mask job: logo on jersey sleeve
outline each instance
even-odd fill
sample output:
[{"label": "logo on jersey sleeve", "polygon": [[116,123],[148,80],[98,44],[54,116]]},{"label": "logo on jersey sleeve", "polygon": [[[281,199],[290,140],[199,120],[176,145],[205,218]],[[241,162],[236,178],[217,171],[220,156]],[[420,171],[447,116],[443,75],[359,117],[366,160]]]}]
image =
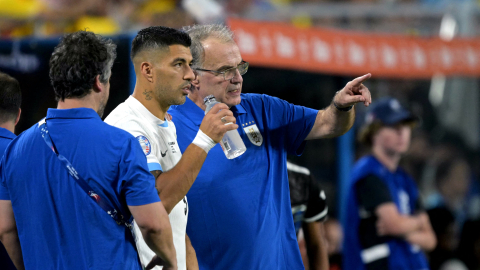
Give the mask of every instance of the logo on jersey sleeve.
[{"label": "logo on jersey sleeve", "polygon": [[141,146],[143,151],[146,156],[150,154],[151,152],[151,144],[147,138],[145,136],[141,135],[139,136],[138,136],[135,138],[139,141],[140,145]]},{"label": "logo on jersey sleeve", "polygon": [[263,142],[263,137],[254,121],[252,121],[241,125],[243,128],[251,143],[257,146],[261,146]]}]

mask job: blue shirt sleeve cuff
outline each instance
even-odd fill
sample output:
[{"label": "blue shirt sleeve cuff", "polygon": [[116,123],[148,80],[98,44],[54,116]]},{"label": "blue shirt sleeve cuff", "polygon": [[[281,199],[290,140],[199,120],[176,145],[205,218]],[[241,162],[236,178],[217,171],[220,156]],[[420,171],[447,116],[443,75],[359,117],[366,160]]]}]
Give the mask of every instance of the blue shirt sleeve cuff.
[{"label": "blue shirt sleeve cuff", "polygon": [[149,171],[156,171],[158,170],[163,171],[163,170],[160,164],[158,163],[148,163],[148,167]]}]

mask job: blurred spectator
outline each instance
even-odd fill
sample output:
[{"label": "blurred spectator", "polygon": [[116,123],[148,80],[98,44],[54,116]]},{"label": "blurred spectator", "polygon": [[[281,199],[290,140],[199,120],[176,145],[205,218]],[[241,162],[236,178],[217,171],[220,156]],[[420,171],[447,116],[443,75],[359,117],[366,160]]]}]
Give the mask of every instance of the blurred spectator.
[{"label": "blurred spectator", "polygon": [[447,208],[439,207],[427,211],[434,231],[437,238],[438,243],[435,249],[429,253],[429,259],[431,270],[445,269],[459,263],[455,256],[455,252],[458,246],[458,239],[456,235],[457,230],[454,216]]},{"label": "blurred spectator", "polygon": [[464,224],[461,235],[460,240],[458,252],[459,257],[465,264],[470,270],[479,270],[480,268],[480,220],[476,220],[472,221],[468,221]]},{"label": "blurred spectator", "polygon": [[338,270],[342,269],[341,264],[342,258],[341,256],[343,240],[343,231],[340,222],[334,218],[330,218],[324,223],[325,231],[325,235],[327,242],[329,262],[330,266],[330,270]]},{"label": "blurred spectator", "polygon": [[464,157],[453,156],[439,163],[436,170],[435,181],[437,191],[426,198],[426,208],[446,207],[454,214],[457,225],[461,227],[464,221],[468,219],[478,218],[480,214],[480,193],[477,181],[473,180],[472,171],[468,162]]},{"label": "blurred spectator", "polygon": [[348,188],[347,202],[342,210],[345,216],[345,239],[343,247],[343,269],[365,269],[370,270],[383,269],[428,269],[428,263],[422,251],[433,250],[436,244],[436,240],[428,216],[421,206],[418,188],[413,180],[399,165],[400,160],[410,146],[411,130],[419,120],[412,113],[401,106],[397,99],[386,97],[373,102],[365,117],[366,121],[359,134],[359,140],[371,147],[371,154],[359,160],[355,165],[352,171],[352,178]]}]

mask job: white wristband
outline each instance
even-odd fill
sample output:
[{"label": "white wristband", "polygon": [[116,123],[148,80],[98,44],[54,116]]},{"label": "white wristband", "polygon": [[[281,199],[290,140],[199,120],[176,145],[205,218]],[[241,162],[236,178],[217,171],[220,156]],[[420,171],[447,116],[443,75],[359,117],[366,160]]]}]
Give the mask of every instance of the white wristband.
[{"label": "white wristband", "polygon": [[198,133],[197,134],[192,143],[203,149],[208,155],[209,150],[212,148],[216,145],[216,142],[212,140],[209,136],[204,133],[199,129]]}]

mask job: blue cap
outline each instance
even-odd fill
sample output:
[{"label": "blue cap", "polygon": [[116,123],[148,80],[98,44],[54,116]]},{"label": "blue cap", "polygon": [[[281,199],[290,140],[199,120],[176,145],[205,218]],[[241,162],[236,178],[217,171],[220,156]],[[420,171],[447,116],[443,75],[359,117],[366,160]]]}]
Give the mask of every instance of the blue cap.
[{"label": "blue cap", "polygon": [[419,121],[419,118],[403,107],[397,99],[389,97],[385,97],[380,99],[373,102],[369,108],[366,114],[365,120],[365,124],[368,125],[376,121],[380,122],[384,125],[394,125],[403,122],[413,121],[414,122]]}]

